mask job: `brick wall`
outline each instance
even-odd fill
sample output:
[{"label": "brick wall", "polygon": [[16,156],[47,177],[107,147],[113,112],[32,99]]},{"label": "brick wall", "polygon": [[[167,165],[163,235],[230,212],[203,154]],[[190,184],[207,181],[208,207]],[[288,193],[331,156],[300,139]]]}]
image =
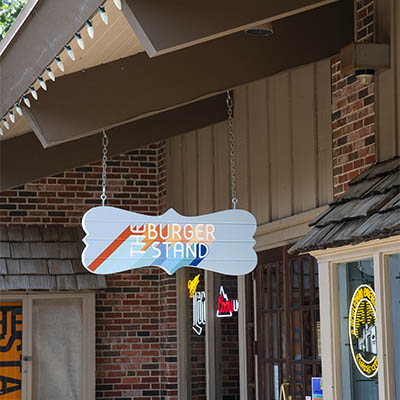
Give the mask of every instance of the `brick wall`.
[{"label": "brick wall", "polygon": [[[144,268],[137,271],[132,271],[106,276],[108,289],[96,295],[96,398],[117,400],[146,399],[177,399],[176,283],[174,276],[170,277],[158,268]],[[101,163],[86,165],[0,193],[0,223],[9,225],[80,226],[82,216],[89,208],[101,204]],[[155,215],[162,213],[166,206],[166,162],[165,143],[161,142],[138,150],[112,157],[108,162],[107,204],[133,211]]]},{"label": "brick wall", "polygon": [[[92,164],[76,168],[0,193],[0,223],[49,226],[79,226],[83,214],[90,208],[101,204],[100,196],[101,192],[102,173],[101,162],[97,162]],[[166,164],[165,143],[161,142],[141,149],[113,157],[108,161],[107,176],[107,204],[132,211],[156,215],[165,208],[166,200]]]},{"label": "brick wall", "polygon": [[[333,156],[334,198],[341,195],[348,187],[348,182],[369,166],[375,162],[376,158],[375,135],[375,109],[374,82],[366,86],[361,85],[354,75],[342,75],[339,56],[331,58],[332,110]],[[374,2],[370,0],[360,0],[355,2],[356,6],[356,37],[358,42],[372,42],[374,38]]]}]

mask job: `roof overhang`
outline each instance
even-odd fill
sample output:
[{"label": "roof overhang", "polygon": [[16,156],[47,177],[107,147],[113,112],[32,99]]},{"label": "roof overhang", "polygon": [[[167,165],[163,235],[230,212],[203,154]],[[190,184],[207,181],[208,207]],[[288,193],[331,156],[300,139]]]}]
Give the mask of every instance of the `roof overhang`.
[{"label": "roof overhang", "polygon": [[[68,170],[75,167],[99,160],[101,156],[102,133],[97,134],[46,149],[42,147],[33,132],[0,142],[0,191],[11,188]],[[112,156],[144,146],[172,136],[181,134],[217,123],[227,118],[225,99],[225,95],[219,95],[146,118],[110,129],[107,133],[109,140],[108,155]]]},{"label": "roof overhang", "polygon": [[17,25],[11,27],[11,33],[7,34],[2,48],[3,52],[0,59],[0,77],[1,85],[0,108],[0,116],[3,116],[26,91],[43,71],[54,59],[79,29],[83,26],[103,0],[43,0],[41,1],[29,1],[26,10],[22,10],[20,18],[16,21]]},{"label": "roof overhang", "polygon": [[52,146],[99,132],[103,128],[113,127],[210,96],[235,87],[275,74],[280,71],[321,60],[339,52],[341,48],[353,40],[353,1],[343,0],[329,5],[299,14],[274,22],[274,35],[263,39],[246,36],[243,32],[237,33],[151,59],[144,52],[126,58],[61,77],[51,89],[41,95],[38,101],[34,102],[30,110],[25,110],[34,131],[41,141],[44,147]]},{"label": "roof overhang", "polygon": [[235,33],[264,23],[278,20],[335,2],[336,0],[281,0],[277,1],[241,0],[205,0],[196,2],[177,0],[162,1],[154,0],[124,0],[122,11],[138,36],[147,53],[151,57],[167,53]]}]

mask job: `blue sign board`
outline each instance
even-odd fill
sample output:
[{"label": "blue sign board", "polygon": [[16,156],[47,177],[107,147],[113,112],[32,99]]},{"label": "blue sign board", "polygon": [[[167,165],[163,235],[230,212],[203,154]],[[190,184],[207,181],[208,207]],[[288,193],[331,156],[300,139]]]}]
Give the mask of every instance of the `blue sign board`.
[{"label": "blue sign board", "polygon": [[323,399],[323,395],[322,378],[320,377],[312,377],[312,399]]}]

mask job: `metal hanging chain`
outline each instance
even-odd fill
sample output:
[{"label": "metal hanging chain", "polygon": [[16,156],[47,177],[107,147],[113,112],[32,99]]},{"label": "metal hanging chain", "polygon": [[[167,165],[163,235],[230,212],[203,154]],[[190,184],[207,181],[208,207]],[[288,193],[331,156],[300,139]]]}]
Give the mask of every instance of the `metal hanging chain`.
[{"label": "metal hanging chain", "polygon": [[238,201],[236,194],[236,168],[235,153],[234,144],[233,121],[233,103],[232,98],[229,91],[227,91],[227,97],[226,101],[228,112],[228,128],[230,148],[230,156],[231,178],[231,187],[232,205],[235,210],[237,205]]},{"label": "metal hanging chain", "polygon": [[102,142],[103,148],[102,155],[103,153],[102,160],[102,193],[100,197],[102,201],[102,206],[105,206],[105,203],[107,198],[106,193],[107,167],[107,163],[108,143],[108,138],[106,134],[104,129],[103,128],[103,133]]}]

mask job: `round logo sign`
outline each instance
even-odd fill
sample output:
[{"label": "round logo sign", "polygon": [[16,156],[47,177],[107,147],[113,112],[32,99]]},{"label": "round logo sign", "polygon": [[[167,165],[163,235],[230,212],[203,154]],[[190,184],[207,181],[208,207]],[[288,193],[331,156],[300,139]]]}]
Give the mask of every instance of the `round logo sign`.
[{"label": "round logo sign", "polygon": [[373,290],[369,285],[363,284],[356,289],[351,300],[349,312],[349,338],[353,359],[357,368],[362,375],[368,378],[375,376],[378,370],[377,349],[376,324],[376,317],[375,294]]}]

